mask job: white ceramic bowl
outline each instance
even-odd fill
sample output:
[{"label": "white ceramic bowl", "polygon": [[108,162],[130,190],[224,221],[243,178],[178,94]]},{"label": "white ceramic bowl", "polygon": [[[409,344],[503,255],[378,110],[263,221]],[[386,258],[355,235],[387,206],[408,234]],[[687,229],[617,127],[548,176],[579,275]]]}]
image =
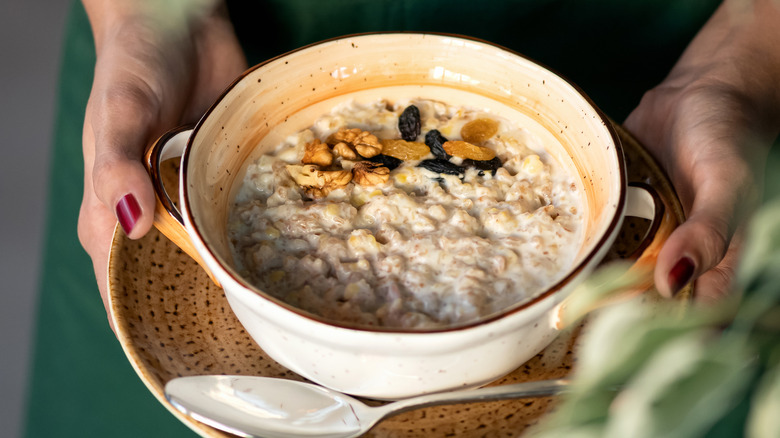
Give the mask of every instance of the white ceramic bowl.
[{"label": "white ceramic bowl", "polygon": [[[610,122],[578,89],[554,73],[524,57],[486,42],[446,35],[397,33],[350,36],[305,47],[254,67],[233,83],[192,130],[174,131],[163,137],[149,153],[149,163],[161,202],[157,227],[200,262],[223,288],[234,313],[263,350],[281,364],[315,382],[348,394],[392,400],[423,393],[485,384],[508,373],[543,349],[558,334],[555,327],[556,307],[601,261],[616,237],[628,205],[640,215],[653,218],[653,198],[645,191],[628,189],[621,147]],[[368,329],[326,321],[282,302],[256,289],[234,269],[226,228],[228,210],[243,177],[245,166],[288,135],[304,128],[345,98],[362,100],[422,97],[488,109],[529,129],[546,144],[561,145],[549,151],[572,172],[580,175],[579,182],[586,204],[584,242],[566,278],[534,299],[479,321],[452,328],[423,331]],[[181,217],[158,182],[157,164],[160,160],[182,154],[180,190]]]}]

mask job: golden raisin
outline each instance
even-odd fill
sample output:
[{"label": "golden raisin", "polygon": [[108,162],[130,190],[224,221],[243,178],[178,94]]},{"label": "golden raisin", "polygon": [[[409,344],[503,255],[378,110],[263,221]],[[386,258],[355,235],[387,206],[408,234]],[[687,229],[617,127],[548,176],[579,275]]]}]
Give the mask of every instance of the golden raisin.
[{"label": "golden raisin", "polygon": [[400,139],[389,139],[385,140],[382,140],[382,154],[390,156],[402,160],[419,160],[430,154],[430,149],[426,144],[419,142],[411,142]]},{"label": "golden raisin", "polygon": [[461,136],[464,141],[475,144],[481,143],[493,137],[498,131],[499,122],[492,119],[484,118],[479,118],[466,123],[461,130]]},{"label": "golden raisin", "polygon": [[479,161],[483,161],[492,160],[496,155],[492,149],[474,145],[465,141],[446,141],[443,146],[444,150],[450,155],[465,159],[469,159]]}]

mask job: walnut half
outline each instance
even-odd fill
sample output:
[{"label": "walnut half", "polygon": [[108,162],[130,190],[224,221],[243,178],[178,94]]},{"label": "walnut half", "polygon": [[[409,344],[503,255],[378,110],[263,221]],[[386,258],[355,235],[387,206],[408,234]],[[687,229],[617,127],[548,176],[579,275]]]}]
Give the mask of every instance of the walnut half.
[{"label": "walnut half", "polygon": [[322,142],[318,139],[314,139],[313,141],[306,144],[302,161],[303,164],[313,164],[324,167],[331,165],[333,161],[333,156],[328,145]]},{"label": "walnut half", "polygon": [[352,169],[353,181],[363,186],[369,186],[383,184],[389,180],[390,169],[379,164],[367,161],[362,161],[357,163],[356,163]]},{"label": "walnut half", "polygon": [[342,127],[338,132],[335,133],[329,138],[328,143],[332,144],[334,152],[346,159],[354,160],[358,158],[355,152],[365,158],[371,158],[381,153],[382,149],[382,144],[376,136],[367,131],[363,131],[358,128],[347,129]]},{"label": "walnut half", "polygon": [[322,171],[315,165],[310,164],[306,165],[287,165],[286,168],[291,177],[310,197],[317,198],[325,197],[332,191],[346,186],[352,180],[352,173],[346,170]]}]

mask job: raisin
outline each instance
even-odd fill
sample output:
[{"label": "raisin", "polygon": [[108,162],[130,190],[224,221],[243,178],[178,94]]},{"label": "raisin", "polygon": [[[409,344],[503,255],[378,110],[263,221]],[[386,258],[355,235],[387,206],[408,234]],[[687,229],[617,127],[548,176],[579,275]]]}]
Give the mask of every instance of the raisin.
[{"label": "raisin", "polygon": [[481,143],[493,137],[498,131],[499,123],[493,119],[483,118],[478,118],[480,119],[472,120],[464,125],[461,130],[461,136],[464,141],[475,144]]},{"label": "raisin", "polygon": [[393,170],[401,165],[402,160],[394,157],[382,154],[379,154],[367,159],[367,161],[371,161],[371,162],[380,164],[385,167],[386,167],[390,170]]},{"label": "raisin", "polygon": [[420,134],[421,130],[421,123],[419,110],[415,105],[410,105],[403,111],[399,118],[398,126],[402,139],[408,141],[415,141]]},{"label": "raisin", "polygon": [[464,173],[464,168],[460,166],[456,165],[452,163],[447,160],[439,159],[429,159],[421,161],[418,167],[421,167],[433,172],[441,174],[460,175]]},{"label": "raisin", "polygon": [[496,156],[494,151],[488,147],[477,146],[465,141],[449,141],[443,144],[444,150],[450,155],[465,159],[470,159],[480,161],[492,160]]},{"label": "raisin", "polygon": [[477,160],[467,159],[463,160],[462,165],[468,168],[475,168],[479,170],[479,176],[483,176],[485,172],[493,173],[503,165],[499,157],[495,156],[492,160]]},{"label": "raisin", "polygon": [[448,140],[437,130],[433,129],[426,134],[425,139],[425,144],[429,147],[431,152],[437,159],[448,160],[450,157],[444,149],[443,146]]},{"label": "raisin", "polygon": [[382,153],[401,160],[419,160],[427,156],[430,152],[429,148],[424,144],[419,142],[414,142],[398,139],[381,140],[383,146]]}]

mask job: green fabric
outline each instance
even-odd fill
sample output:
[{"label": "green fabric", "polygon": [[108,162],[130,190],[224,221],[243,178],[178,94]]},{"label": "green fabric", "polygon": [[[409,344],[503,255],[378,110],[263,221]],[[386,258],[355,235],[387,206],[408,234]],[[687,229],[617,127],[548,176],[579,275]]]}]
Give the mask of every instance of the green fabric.
[{"label": "green fabric", "polygon": [[[436,31],[463,34],[494,41],[547,64],[579,84],[610,116],[621,121],[636,104],[644,91],[659,82],[713,8],[716,0],[616,0],[584,1],[539,0],[479,2],[460,0],[439,1],[363,0],[272,0],[265,2],[236,2],[230,8],[251,64],[299,46],[343,34],[368,31],[397,30]],[[133,371],[108,326],[88,256],[81,248],[75,232],[83,181],[81,133],[85,107],[91,85],[95,54],[88,23],[80,3],[73,3],[65,39],[57,117],[51,165],[46,236],[33,363],[29,391],[25,436],[93,437],[189,436],[193,435],[154,399]]]},{"label": "green fabric", "polygon": [[251,64],[306,44],[346,34],[374,31],[394,31],[403,30],[453,33],[484,39],[517,51],[550,67],[576,83],[611,117],[620,121],[636,106],[643,93],[663,79],[686,45],[714,10],[720,0],[499,0],[485,1],[463,0],[326,0],[268,0],[264,2],[235,1],[231,6],[231,13]]}]

